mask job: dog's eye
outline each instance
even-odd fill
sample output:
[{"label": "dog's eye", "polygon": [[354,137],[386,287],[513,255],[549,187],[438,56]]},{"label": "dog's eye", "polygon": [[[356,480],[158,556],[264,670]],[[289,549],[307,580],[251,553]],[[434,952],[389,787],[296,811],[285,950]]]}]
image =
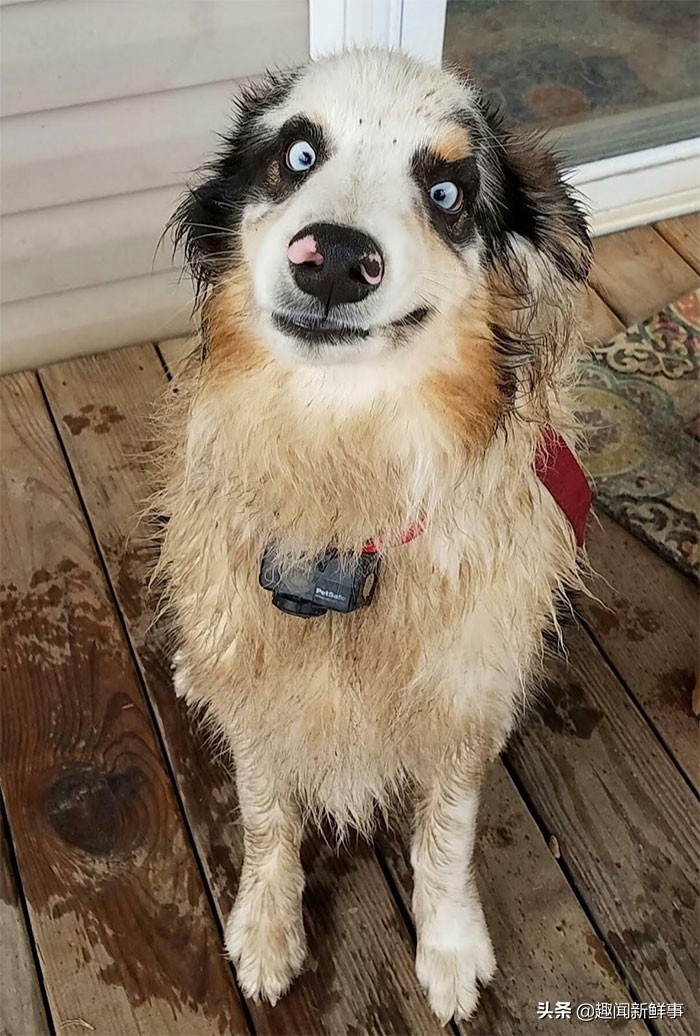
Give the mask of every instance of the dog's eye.
[{"label": "dog's eye", "polygon": [[316,161],[316,153],[313,147],[308,141],[303,140],[299,140],[292,143],[287,150],[285,158],[286,164],[289,169],[294,172],[305,172],[312,168]]},{"label": "dog's eye", "polygon": [[433,185],[429,191],[429,195],[432,201],[437,207],[446,212],[455,213],[461,208],[463,200],[463,193],[461,188],[453,182],[449,181],[445,181]]}]

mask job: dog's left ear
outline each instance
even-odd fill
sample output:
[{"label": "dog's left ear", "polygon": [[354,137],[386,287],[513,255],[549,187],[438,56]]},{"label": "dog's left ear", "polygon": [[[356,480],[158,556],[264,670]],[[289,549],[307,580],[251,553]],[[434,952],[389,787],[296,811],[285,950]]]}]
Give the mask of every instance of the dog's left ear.
[{"label": "dog's left ear", "polygon": [[506,127],[500,114],[492,110],[485,104],[483,113],[485,121],[484,148],[488,194],[480,199],[481,229],[490,258],[506,263],[517,238],[524,239],[541,255],[547,258],[568,282],[583,282],[589,273],[591,262],[591,242],[585,217],[574,196],[574,191],[564,180],[555,157],[540,138],[519,135]]},{"label": "dog's left ear", "polygon": [[222,137],[222,145],[214,159],[202,167],[168,224],[175,248],[181,248],[195,284],[197,300],[201,301],[208,290],[238,258],[238,233],[245,203],[254,189],[264,167],[273,133],[265,127],[262,116],[284,102],[297,76],[296,69],[288,72],[269,72],[259,80],[244,87],[236,98],[234,116],[230,130]]}]

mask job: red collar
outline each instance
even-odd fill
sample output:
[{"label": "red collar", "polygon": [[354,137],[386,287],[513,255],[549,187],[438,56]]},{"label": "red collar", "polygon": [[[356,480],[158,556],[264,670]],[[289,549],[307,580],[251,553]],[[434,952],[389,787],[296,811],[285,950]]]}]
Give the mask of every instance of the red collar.
[{"label": "red collar", "polygon": [[376,539],[368,541],[363,548],[362,554],[373,554],[388,546],[397,546],[406,544],[417,538],[424,531],[427,521],[427,515],[422,509],[417,521],[408,527],[403,534],[394,538],[386,536],[381,536]]},{"label": "red collar", "polygon": [[[583,547],[592,498],[590,487],[583,470],[562,436],[546,425],[536,451],[534,461],[535,474],[549,492],[572,526],[578,547]],[[363,549],[362,554],[373,554],[386,547],[407,544],[420,536],[426,527],[427,516],[422,510],[418,519],[401,535],[395,538],[384,536],[368,541]]]}]

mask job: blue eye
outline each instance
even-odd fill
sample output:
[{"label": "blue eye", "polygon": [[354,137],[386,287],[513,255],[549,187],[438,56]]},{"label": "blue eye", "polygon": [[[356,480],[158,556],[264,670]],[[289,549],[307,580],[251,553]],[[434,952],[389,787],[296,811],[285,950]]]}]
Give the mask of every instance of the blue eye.
[{"label": "blue eye", "polygon": [[295,172],[304,172],[312,168],[316,161],[316,152],[310,143],[304,140],[300,140],[292,143],[287,150],[285,161],[289,169]]},{"label": "blue eye", "polygon": [[429,190],[429,194],[432,201],[437,207],[446,212],[456,212],[461,208],[463,200],[463,193],[460,187],[456,184],[450,181],[445,181],[433,185]]}]

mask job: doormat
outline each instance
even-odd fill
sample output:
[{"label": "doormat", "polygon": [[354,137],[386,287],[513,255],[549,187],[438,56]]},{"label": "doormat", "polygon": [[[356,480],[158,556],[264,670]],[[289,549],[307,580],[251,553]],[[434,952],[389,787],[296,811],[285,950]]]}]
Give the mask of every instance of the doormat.
[{"label": "doormat", "polygon": [[586,467],[596,483],[596,505],[690,576],[698,579],[699,565],[698,536],[699,521],[700,431],[700,396],[698,378],[700,363],[700,288],[684,296],[645,321],[616,336],[610,343],[593,348],[591,358],[581,361],[578,415],[587,441]]}]

